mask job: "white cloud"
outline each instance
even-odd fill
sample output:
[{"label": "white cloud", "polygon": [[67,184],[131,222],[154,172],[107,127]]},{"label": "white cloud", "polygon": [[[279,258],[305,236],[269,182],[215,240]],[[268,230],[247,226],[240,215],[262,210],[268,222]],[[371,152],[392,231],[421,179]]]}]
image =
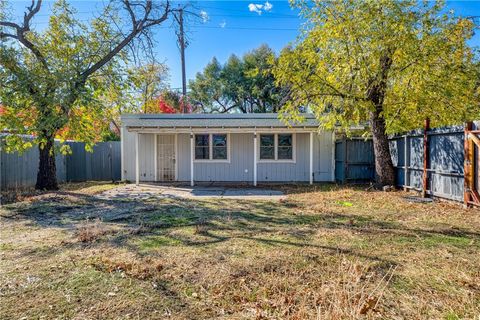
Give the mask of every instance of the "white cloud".
[{"label": "white cloud", "polygon": [[209,19],[208,13],[206,11],[202,10],[200,12],[200,16],[202,20],[203,23],[206,23]]},{"label": "white cloud", "polygon": [[258,13],[260,15],[264,12],[268,12],[272,10],[273,6],[270,2],[266,1],[264,4],[260,4],[250,3],[248,6],[249,11]]},{"label": "white cloud", "polygon": [[263,5],[262,4],[258,4],[250,3],[248,6],[250,12],[255,12],[259,14],[260,15],[261,15],[263,7]]},{"label": "white cloud", "polygon": [[264,10],[268,12],[269,11],[273,8],[273,5],[267,1],[268,2],[265,2],[264,6]]},{"label": "white cloud", "polygon": [[224,20],[218,25],[222,28],[225,28],[226,24],[227,24],[225,20]]}]

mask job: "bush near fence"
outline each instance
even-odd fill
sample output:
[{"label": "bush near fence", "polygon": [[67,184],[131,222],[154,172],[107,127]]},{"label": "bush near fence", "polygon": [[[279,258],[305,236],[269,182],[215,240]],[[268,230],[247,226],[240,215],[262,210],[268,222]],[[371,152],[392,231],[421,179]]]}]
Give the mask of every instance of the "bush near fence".
[{"label": "bush near fence", "polygon": [[[56,154],[57,181],[61,183],[66,182],[79,182],[95,180],[98,181],[119,181],[121,178],[120,141],[113,141],[111,142],[101,142],[95,145],[92,152],[85,151],[85,143],[81,142],[66,142],[73,151],[71,155]],[[35,146],[21,153],[16,152],[12,153],[6,153],[3,147],[0,151],[0,190],[17,189],[24,189],[33,187],[36,182],[39,158],[38,146]]]},{"label": "bush near fence", "polygon": [[[434,128],[426,131],[428,141],[427,182],[426,194],[442,198],[458,201],[463,201],[464,193],[464,143],[465,139],[464,126],[450,126],[452,127]],[[390,137],[390,147],[392,155],[392,159],[395,169],[397,186],[402,188],[423,191],[424,149],[424,129],[420,129]],[[336,140],[336,162],[335,175],[338,182],[349,182],[370,181],[374,179],[374,157],[372,141],[363,139],[344,139]],[[476,150],[475,160],[476,164],[474,177],[477,191],[480,187],[480,160],[478,147]],[[480,120],[472,124],[475,129],[480,129]]]}]

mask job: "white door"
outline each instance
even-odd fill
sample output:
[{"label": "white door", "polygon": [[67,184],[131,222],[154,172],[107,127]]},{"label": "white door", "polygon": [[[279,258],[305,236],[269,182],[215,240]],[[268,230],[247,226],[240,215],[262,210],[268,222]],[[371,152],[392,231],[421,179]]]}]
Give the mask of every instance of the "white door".
[{"label": "white door", "polygon": [[175,135],[158,135],[157,138],[157,177],[158,181],[175,181],[175,163],[176,159],[175,150]]}]

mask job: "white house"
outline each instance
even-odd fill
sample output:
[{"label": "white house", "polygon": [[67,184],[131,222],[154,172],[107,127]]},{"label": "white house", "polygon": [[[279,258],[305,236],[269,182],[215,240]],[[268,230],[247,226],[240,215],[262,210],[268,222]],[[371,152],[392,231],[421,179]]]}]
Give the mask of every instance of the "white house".
[{"label": "white house", "polygon": [[172,181],[189,182],[192,186],[197,182],[247,182],[253,184],[271,182],[312,182],[334,181],[334,131],[319,131],[317,122],[313,115],[305,113],[305,121],[301,123],[292,123],[288,125],[278,119],[278,114],[128,114],[121,117],[121,136],[122,180],[135,181],[137,185],[141,182],[168,182]]}]

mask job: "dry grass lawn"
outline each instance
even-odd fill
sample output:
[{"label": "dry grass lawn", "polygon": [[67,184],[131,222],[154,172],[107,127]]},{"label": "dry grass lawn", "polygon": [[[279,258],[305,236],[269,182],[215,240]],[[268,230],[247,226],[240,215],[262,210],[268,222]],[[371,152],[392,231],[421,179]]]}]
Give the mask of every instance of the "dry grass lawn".
[{"label": "dry grass lawn", "polygon": [[410,203],[403,192],[390,193],[366,191],[361,187],[320,186],[287,188],[288,199],[280,202],[233,200],[124,199],[102,200],[93,195],[114,186],[85,186],[57,193],[41,195],[0,208],[0,319],[7,319],[333,319],[474,319],[480,316],[480,212],[474,209],[466,210],[457,204],[443,203]]}]

